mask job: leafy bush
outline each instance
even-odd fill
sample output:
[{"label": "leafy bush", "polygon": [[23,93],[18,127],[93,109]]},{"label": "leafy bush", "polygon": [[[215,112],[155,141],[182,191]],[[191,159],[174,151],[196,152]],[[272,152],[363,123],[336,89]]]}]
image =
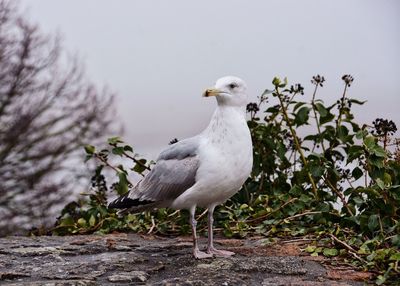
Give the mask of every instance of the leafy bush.
[{"label": "leafy bush", "polygon": [[[289,86],[287,80],[273,79],[273,89],[264,91],[257,103],[251,103],[246,107],[250,117],[248,124],[252,134],[254,149],[254,164],[252,173],[240,192],[224,204],[215,215],[218,226],[227,237],[242,237],[254,233],[270,236],[286,236],[309,235],[316,240],[304,250],[314,255],[339,256],[364,269],[374,270],[378,284],[399,280],[400,240],[400,161],[399,141],[392,138],[397,129],[392,121],[377,118],[372,126],[356,124],[352,110],[352,105],[363,105],[364,102],[348,97],[347,93],[354,79],[349,75],[343,76],[344,86],[343,94],[334,104],[327,105],[315,96],[324,83],[324,77],[317,75],[312,80],[314,88],[310,102],[300,100],[304,93],[304,88],[299,84]],[[153,163],[139,157],[128,144],[116,137],[108,140],[109,148],[98,151],[91,145],[86,146],[87,160],[94,158],[100,163],[92,179],[93,184],[89,199],[67,205],[53,230],[57,234],[127,231],[152,232],[163,234],[176,234],[189,232],[186,212],[160,209],[152,213],[130,214],[122,218],[117,217],[114,210],[107,210],[106,205],[108,191],[120,194],[127,192],[131,184],[128,178],[131,172],[144,176]],[[118,180],[108,188],[103,172],[105,166],[114,171]],[[130,168],[110,163],[109,154],[129,160]],[[205,229],[204,223],[199,229]]]}]

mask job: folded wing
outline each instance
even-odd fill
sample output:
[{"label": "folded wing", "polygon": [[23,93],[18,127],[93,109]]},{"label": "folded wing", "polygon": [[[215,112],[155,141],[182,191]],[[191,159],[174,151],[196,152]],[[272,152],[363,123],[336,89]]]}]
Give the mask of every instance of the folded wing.
[{"label": "folded wing", "polygon": [[196,175],[199,165],[198,153],[199,139],[196,137],[181,141],[170,146],[159,155],[156,164],[143,180],[142,180],[129,192],[113,201],[108,207],[112,208],[129,209],[126,211],[136,211],[161,206],[167,206],[189,188],[195,184],[196,180]]}]

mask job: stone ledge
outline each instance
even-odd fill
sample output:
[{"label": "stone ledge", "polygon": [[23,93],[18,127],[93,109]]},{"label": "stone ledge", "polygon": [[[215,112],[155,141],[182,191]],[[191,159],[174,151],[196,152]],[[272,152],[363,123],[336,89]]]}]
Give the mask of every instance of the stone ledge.
[{"label": "stone ledge", "polygon": [[[263,246],[260,239],[236,240],[221,239],[216,241],[222,248],[236,252],[235,256],[228,258],[219,258],[196,260],[192,258],[190,238],[168,238],[130,234],[117,234],[113,235],[66,236],[62,237],[9,237],[0,239],[0,285],[46,285],[50,286],[79,285],[241,285],[335,285],[339,286],[364,284],[356,279],[368,278],[368,275],[340,275],[340,271],[336,271],[334,275],[329,275],[333,270],[326,267],[320,261],[314,261],[306,256],[301,256],[294,246],[284,247],[280,244],[273,246]],[[352,270],[346,269],[347,273]]]}]

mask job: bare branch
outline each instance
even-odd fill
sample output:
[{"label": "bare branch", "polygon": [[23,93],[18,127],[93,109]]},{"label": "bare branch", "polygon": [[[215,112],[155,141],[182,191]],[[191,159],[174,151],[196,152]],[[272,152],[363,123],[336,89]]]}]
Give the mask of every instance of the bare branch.
[{"label": "bare branch", "polygon": [[0,236],[19,228],[24,229],[43,222],[48,223],[51,211],[59,205],[64,205],[70,198],[73,190],[77,188],[76,175],[87,172],[85,165],[74,164],[82,154],[81,147],[88,142],[97,143],[100,137],[111,133],[113,124],[111,111],[113,99],[112,94],[106,90],[99,91],[92,83],[87,80],[82,66],[78,58],[67,56],[60,46],[60,37],[42,34],[38,27],[25,20],[19,13],[17,5],[6,0],[0,0],[0,215],[3,219],[0,223]]}]

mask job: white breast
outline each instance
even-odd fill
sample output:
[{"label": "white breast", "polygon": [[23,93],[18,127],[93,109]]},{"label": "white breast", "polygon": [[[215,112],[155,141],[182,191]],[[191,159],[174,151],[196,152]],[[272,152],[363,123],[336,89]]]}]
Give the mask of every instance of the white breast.
[{"label": "white breast", "polygon": [[235,194],[241,187],[250,174],[252,167],[252,141],[243,110],[231,107],[227,107],[217,109],[209,125],[201,135],[201,144],[199,150],[200,165],[196,177],[196,184],[175,200],[171,207],[180,208],[188,208],[194,205],[207,207],[213,204],[218,204],[222,203]]}]

